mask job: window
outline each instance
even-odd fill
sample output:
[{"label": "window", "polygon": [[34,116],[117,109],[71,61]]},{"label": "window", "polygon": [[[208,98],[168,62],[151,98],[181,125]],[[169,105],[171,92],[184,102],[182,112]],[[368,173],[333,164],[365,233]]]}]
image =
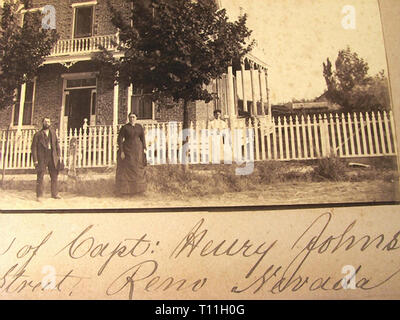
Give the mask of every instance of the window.
[{"label": "window", "polygon": [[93,35],[93,20],[94,6],[88,6],[84,7],[76,7],[75,10],[74,33],[74,38],[76,38],[89,37]]},{"label": "window", "polygon": [[96,78],[88,78],[86,79],[75,79],[67,80],[67,88],[87,87],[96,87]]},{"label": "window", "polygon": [[[25,94],[23,105],[22,125],[32,125],[33,106],[34,98],[34,91],[35,85],[34,81],[26,82],[25,89],[26,87]],[[21,102],[21,86],[17,91],[17,99],[14,106],[13,123],[14,126],[18,126]]]},{"label": "window", "polygon": [[140,121],[140,119],[144,120],[153,119],[153,105],[150,93],[144,93],[144,91],[139,89],[135,89],[131,98],[132,100],[132,112],[133,112],[138,115],[137,116]]}]

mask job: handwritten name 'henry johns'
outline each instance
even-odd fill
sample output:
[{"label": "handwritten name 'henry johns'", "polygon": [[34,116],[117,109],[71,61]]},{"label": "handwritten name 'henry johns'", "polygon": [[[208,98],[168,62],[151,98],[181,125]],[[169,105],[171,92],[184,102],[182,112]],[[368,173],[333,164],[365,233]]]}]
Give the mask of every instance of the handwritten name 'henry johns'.
[{"label": "handwritten name 'henry johns'", "polygon": [[[56,231],[49,231],[38,244],[26,244],[20,247],[15,236],[5,248],[0,248],[0,256],[8,255],[16,261],[10,266],[3,263],[0,269],[0,293],[4,294],[35,293],[41,290],[40,282],[30,269],[50,255],[61,261],[60,265],[55,264],[58,279],[57,292],[74,297],[75,292],[82,294],[85,288],[92,285],[103,289],[106,296],[126,297],[130,299],[150,297],[154,294],[174,291],[185,297],[194,297],[201,291],[221,287],[228,288],[227,296],[240,297],[241,293],[266,295],[287,292],[295,292],[334,291],[343,290],[341,269],[348,261],[337,261],[341,254],[351,251],[351,255],[376,257],[378,252],[400,262],[397,253],[390,253],[400,248],[399,238],[400,231],[388,234],[354,236],[359,233],[356,219],[334,234],[327,233],[333,223],[332,213],[326,212],[316,217],[310,224],[295,235],[295,242],[292,233],[288,238],[253,240],[245,234],[232,239],[225,239],[219,232],[218,237],[213,237],[207,220],[203,218],[194,223],[190,229],[177,235],[176,240],[168,245],[152,238],[146,233],[113,242],[101,242],[96,238],[94,225],[87,226],[79,234],[60,246],[56,243],[59,249],[55,252],[49,252],[48,245],[56,238]],[[356,288],[362,290],[372,290],[382,286],[397,278],[400,271],[400,263],[393,263],[393,269],[371,275],[368,263],[355,265]],[[310,273],[308,266],[319,264],[319,260],[328,258],[338,264],[336,273],[330,268],[331,275],[325,273],[323,277],[315,272]],[[217,278],[214,274],[220,274],[216,260],[227,259],[222,265],[229,266],[223,272],[227,277]]]}]

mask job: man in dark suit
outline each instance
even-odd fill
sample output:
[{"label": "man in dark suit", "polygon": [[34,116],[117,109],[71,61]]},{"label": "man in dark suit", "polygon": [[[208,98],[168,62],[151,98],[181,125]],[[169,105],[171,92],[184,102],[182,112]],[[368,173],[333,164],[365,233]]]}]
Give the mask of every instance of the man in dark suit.
[{"label": "man in dark suit", "polygon": [[37,173],[37,181],[36,190],[37,200],[40,201],[43,195],[43,188],[44,190],[43,179],[47,167],[51,178],[51,192],[52,198],[59,199],[57,182],[58,178],[58,170],[60,154],[60,148],[55,131],[50,126],[50,118],[44,118],[42,124],[42,129],[34,135],[31,148],[33,160]]}]

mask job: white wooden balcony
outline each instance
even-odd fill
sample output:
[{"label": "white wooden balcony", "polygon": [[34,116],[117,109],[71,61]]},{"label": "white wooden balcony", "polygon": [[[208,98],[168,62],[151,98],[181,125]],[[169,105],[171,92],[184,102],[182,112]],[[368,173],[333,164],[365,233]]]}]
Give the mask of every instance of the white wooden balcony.
[{"label": "white wooden balcony", "polygon": [[88,37],[81,38],[69,39],[58,40],[56,44],[51,51],[50,55],[46,59],[45,64],[56,63],[65,63],[74,62],[82,60],[90,60],[92,53],[96,52],[100,52],[103,47],[108,50],[117,52],[117,47],[119,40],[118,34],[112,34],[110,35],[103,35]]}]

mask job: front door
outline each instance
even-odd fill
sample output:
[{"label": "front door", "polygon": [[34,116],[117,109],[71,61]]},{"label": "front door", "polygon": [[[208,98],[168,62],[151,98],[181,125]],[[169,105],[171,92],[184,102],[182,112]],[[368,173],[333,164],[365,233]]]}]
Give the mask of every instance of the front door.
[{"label": "front door", "polygon": [[71,90],[67,93],[66,110],[66,115],[68,118],[68,130],[72,129],[72,130],[81,128],[84,124],[84,120],[87,119],[87,124],[90,125],[91,104],[92,89],[75,89]]}]

